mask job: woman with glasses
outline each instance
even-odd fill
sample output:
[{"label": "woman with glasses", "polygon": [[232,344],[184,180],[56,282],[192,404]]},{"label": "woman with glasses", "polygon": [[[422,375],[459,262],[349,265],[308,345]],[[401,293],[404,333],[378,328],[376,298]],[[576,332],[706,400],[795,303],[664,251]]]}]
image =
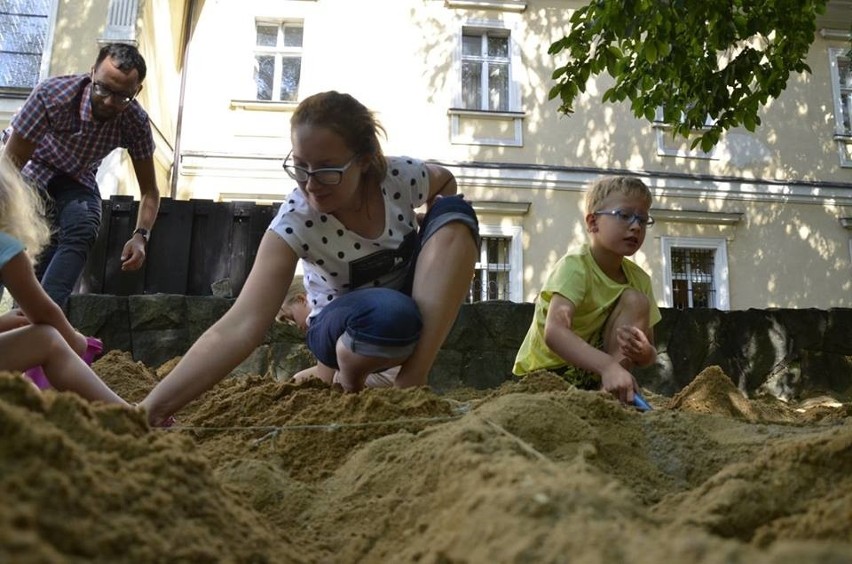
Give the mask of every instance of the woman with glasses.
[{"label": "woman with glasses", "polygon": [[646,231],[654,222],[649,214],[652,198],[651,192],[639,178],[610,176],[596,181],[585,194],[585,223],[590,243],[569,252],[555,264],[535,302],[534,318],[516,357],[513,373],[521,375],[544,369],[562,374],[575,385],[605,390],[624,403],[646,410],[650,408],[644,401],[631,371],[634,366],[648,366],[657,360],[652,328],[661,318],[647,273],[626,257],[633,256],[644,242]]},{"label": "woman with glasses", "polygon": [[[371,111],[350,95],[331,91],[313,95],[299,104],[291,119],[292,148],[283,165],[288,177],[296,184],[263,237],[253,269],[232,308],[197,341],[171,373],[153,389],[142,405],[149,410],[149,420],[156,425],[222,379],[259,345],[278,312],[301,260],[308,309],[306,341],[318,361],[317,367],[300,373],[297,378],[316,377],[352,392],[361,390],[370,375],[399,365],[396,387],[424,386],[436,356],[455,319],[471,280],[479,245],[478,222],[472,207],[457,194],[456,180],[446,168],[411,158],[384,156],[378,137],[385,132]],[[425,205],[425,215],[419,216],[417,210]]]}]

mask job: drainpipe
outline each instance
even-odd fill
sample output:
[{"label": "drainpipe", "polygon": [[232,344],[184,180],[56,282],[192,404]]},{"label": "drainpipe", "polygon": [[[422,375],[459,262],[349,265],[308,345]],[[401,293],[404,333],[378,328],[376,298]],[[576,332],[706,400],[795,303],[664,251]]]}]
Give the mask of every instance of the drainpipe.
[{"label": "drainpipe", "polygon": [[191,37],[196,4],[196,0],[189,0],[186,8],[183,29],[182,61],[179,102],[175,133],[174,157],[170,187],[170,197],[176,200],[177,190],[177,185],[180,172],[182,127],[184,107],[185,91],[187,79],[187,71],[189,56],[189,48]]}]

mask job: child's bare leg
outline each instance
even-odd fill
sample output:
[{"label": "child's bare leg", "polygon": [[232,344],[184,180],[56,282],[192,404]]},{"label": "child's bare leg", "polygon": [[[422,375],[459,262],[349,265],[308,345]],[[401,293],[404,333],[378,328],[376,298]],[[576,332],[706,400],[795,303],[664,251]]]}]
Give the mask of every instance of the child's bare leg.
[{"label": "child's bare leg", "polygon": [[87,400],[128,405],[124,400],[112,391],[70,347],[56,329],[46,325],[32,325],[8,332],[0,335],[0,355],[3,359],[3,368],[17,371],[21,371],[40,365],[52,386],[60,391],[73,391]]},{"label": "child's bare leg", "polygon": [[396,386],[401,387],[421,386],[427,383],[428,373],[456,318],[463,300],[469,289],[477,256],[476,244],[468,226],[460,222],[452,222],[442,227],[427,240],[418,258],[412,292],[412,297],[417,304],[423,318],[423,326],[420,338],[413,353],[404,363],[396,380]]}]

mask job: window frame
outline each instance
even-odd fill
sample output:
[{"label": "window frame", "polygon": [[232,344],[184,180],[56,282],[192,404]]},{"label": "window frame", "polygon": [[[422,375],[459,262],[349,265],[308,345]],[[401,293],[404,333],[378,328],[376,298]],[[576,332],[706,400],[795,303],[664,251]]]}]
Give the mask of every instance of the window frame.
[{"label": "window frame", "polygon": [[[517,26],[498,20],[469,19],[460,23],[456,38],[453,63],[455,80],[452,107],[447,111],[450,122],[450,143],[462,145],[481,145],[511,147],[523,147],[523,122],[526,116],[521,108],[522,104],[520,78],[523,72],[520,49],[517,39],[519,32]],[[508,109],[504,111],[463,108],[463,47],[464,37],[473,32],[481,34],[505,35],[508,39]],[[465,133],[463,124],[473,122],[499,124],[506,124],[510,135],[502,137]],[[488,96],[485,91],[482,96]]]},{"label": "window frame", "polygon": [[722,238],[673,237],[664,236],[660,238],[664,276],[663,285],[663,299],[665,307],[674,308],[673,295],[672,270],[671,249],[676,248],[688,248],[709,249],[714,251],[714,265],[713,278],[716,292],[713,308],[725,311],[730,310],[729,277],[729,271],[727,253],[727,240]]},{"label": "window frame", "polygon": [[[29,87],[0,87],[0,100],[8,99],[17,100],[26,98],[35,87],[39,83],[49,76],[58,12],[59,0],[48,0],[49,4],[47,16],[47,20],[46,33],[44,39],[44,47],[41,53],[41,59],[39,67],[39,74],[34,84]],[[18,103],[15,103],[15,109],[6,108],[6,104],[0,104],[0,119],[10,119],[13,112],[17,109]]]},{"label": "window frame", "polygon": [[[513,106],[512,85],[512,39],[510,31],[504,27],[486,27],[462,26],[461,41],[461,62],[460,89],[459,93],[460,101],[459,108],[467,111],[503,113],[510,111]],[[506,99],[506,108],[490,108],[490,85],[488,73],[491,64],[499,64],[506,64],[507,74],[504,94]],[[480,68],[480,94],[477,107],[465,107],[464,92],[464,65],[469,62],[475,62]],[[488,37],[506,39],[506,58],[492,57],[487,54]],[[464,41],[466,37],[479,37],[480,53],[475,55],[464,55]]]},{"label": "window frame", "polygon": [[[479,233],[481,237],[505,238],[509,240],[508,250],[509,254],[508,261],[508,276],[509,280],[507,300],[516,303],[523,303],[523,249],[522,238],[523,228],[519,225],[498,225],[480,224]],[[481,247],[474,270],[486,270],[480,267],[483,255],[486,251]],[[495,301],[493,300],[479,300],[483,301]]]},{"label": "window frame", "polygon": [[[256,77],[254,77],[255,91],[251,101],[258,104],[271,104],[296,105],[300,99],[300,92],[302,85],[302,64],[304,60],[304,43],[305,21],[299,18],[282,18],[278,19],[264,18],[255,18],[254,32],[255,43],[252,48],[255,68],[256,68],[258,56],[272,56],[274,60],[274,65],[272,81],[271,99],[266,100],[258,98]],[[281,90],[281,80],[283,72],[283,58],[299,58],[299,79],[296,86],[296,91],[293,100],[280,100]],[[278,35],[275,47],[270,47],[257,45],[257,30],[259,26],[276,26]],[[284,30],[288,27],[298,27],[302,29],[302,44],[298,47],[289,47],[284,44]]]},{"label": "window frame", "polygon": [[[717,143],[708,153],[699,148],[693,149],[674,148],[667,145],[667,139],[671,139],[671,134],[672,126],[663,122],[664,114],[664,108],[657,107],[652,125],[656,136],[657,156],[664,157],[675,157],[699,159],[712,160],[720,160],[719,145]],[[699,130],[692,130],[697,133],[705,131],[714,125],[715,119],[708,115],[705,118],[705,125]],[[690,143],[694,140],[691,136],[690,138],[678,138],[681,142]]]},{"label": "window frame", "polygon": [[[843,129],[842,114],[842,96],[845,89],[841,84],[839,59],[847,60],[852,73],[852,58],[848,56],[849,48],[829,48],[829,62],[835,123],[835,128],[833,137],[837,145],[840,166],[844,168],[852,168],[852,104],[850,104],[849,112],[850,126],[848,130]],[[852,86],[849,93],[852,97]]]},{"label": "window frame", "polygon": [[136,26],[139,10],[139,0],[109,0],[107,22],[99,43],[104,44],[112,42],[137,42]]}]

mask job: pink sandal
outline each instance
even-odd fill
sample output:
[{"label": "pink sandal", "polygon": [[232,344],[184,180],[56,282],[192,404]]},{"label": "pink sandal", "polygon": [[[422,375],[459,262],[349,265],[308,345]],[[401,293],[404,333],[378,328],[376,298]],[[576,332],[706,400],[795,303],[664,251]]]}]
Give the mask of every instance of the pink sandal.
[{"label": "pink sandal", "polygon": [[37,366],[25,371],[25,375],[31,380],[33,384],[41,390],[46,390],[52,388],[41,367],[42,366]]},{"label": "pink sandal", "polygon": [[101,355],[103,351],[103,342],[99,339],[95,337],[86,337],[87,344],[87,348],[85,352],[82,356],[82,358],[86,364],[90,366],[94,362],[95,358]]},{"label": "pink sandal", "polygon": [[[96,357],[100,355],[103,351],[103,344],[100,339],[93,337],[86,337],[87,349],[81,357],[87,365],[91,366]],[[41,366],[37,366],[25,371],[25,375],[41,390],[49,389],[52,387]]]}]

